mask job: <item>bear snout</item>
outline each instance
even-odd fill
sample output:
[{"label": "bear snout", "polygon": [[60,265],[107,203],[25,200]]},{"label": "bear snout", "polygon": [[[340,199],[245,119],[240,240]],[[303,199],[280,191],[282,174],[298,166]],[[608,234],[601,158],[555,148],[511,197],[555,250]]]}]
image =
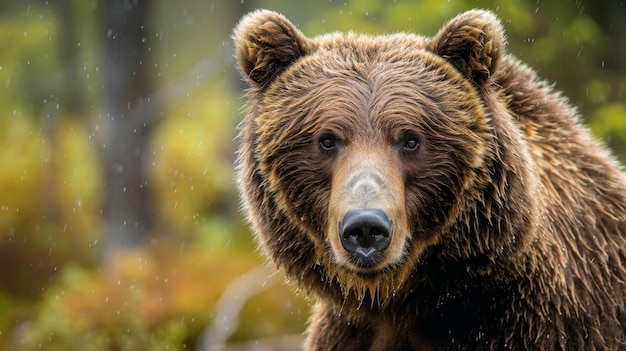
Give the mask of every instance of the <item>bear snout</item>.
[{"label": "bear snout", "polygon": [[389,247],[393,232],[393,224],[383,210],[379,209],[360,209],[348,211],[338,225],[338,232],[340,237],[340,241],[343,247],[350,255],[354,259],[356,264],[362,267],[372,267],[379,263],[380,259],[380,254]]}]

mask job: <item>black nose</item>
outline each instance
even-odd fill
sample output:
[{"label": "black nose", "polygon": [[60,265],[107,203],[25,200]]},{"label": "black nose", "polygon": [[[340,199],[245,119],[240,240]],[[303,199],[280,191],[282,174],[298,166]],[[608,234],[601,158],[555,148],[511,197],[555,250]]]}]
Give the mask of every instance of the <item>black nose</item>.
[{"label": "black nose", "polygon": [[376,264],[378,255],[389,246],[392,234],[392,221],[390,221],[382,210],[378,209],[366,209],[362,210],[352,210],[346,213],[343,219],[339,224],[339,233],[341,242],[345,250],[354,255],[360,265],[367,266],[372,266]]}]

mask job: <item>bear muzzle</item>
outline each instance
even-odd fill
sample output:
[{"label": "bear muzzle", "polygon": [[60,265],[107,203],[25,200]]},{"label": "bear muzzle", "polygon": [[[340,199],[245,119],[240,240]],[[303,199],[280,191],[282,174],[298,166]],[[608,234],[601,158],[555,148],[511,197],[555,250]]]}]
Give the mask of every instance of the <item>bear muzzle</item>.
[{"label": "bear muzzle", "polygon": [[338,224],[338,232],[342,246],[349,254],[355,264],[362,267],[372,267],[380,263],[382,253],[389,247],[393,233],[393,223],[381,209],[360,209],[358,210],[351,210],[346,213],[343,218]]},{"label": "bear muzzle", "polygon": [[376,143],[368,141],[363,143],[352,142],[339,154],[333,176],[331,194],[328,205],[327,239],[329,243],[335,264],[351,273],[376,274],[397,266],[405,260],[407,244],[411,232],[408,225],[404,195],[404,182],[398,159],[391,148],[383,141]]}]

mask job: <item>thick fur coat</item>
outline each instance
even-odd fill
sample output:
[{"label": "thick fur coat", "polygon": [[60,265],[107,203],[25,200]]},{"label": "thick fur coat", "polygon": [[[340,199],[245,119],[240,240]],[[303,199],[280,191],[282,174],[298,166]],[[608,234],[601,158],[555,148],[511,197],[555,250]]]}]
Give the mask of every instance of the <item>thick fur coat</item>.
[{"label": "thick fur coat", "polygon": [[500,23],[491,12],[474,10],[451,19],[432,39],[407,33],[379,36],[338,33],[308,39],[282,15],[269,11],[256,11],[245,16],[234,30],[238,68],[249,85],[249,109],[241,124],[238,179],[243,205],[262,251],[295,282],[318,300],[308,331],[306,350],[626,350],[626,180],[614,159],[590,137],[565,99],[520,62],[505,53],[506,40]]}]

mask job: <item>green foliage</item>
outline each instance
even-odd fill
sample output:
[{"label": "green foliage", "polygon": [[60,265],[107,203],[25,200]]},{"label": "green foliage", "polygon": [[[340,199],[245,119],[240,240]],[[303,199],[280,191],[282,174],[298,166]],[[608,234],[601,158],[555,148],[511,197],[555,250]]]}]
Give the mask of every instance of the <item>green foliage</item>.
[{"label": "green foliage", "polygon": [[[227,248],[216,250],[214,246],[193,245],[177,250],[172,250],[172,242],[155,243],[142,251],[120,252],[113,257],[108,271],[91,270],[76,266],[69,266],[63,270],[56,284],[47,290],[35,308],[32,320],[22,327],[18,339],[7,346],[17,350],[32,350],[44,345],[47,350],[144,350],[165,349],[176,350],[193,346],[204,327],[212,322],[211,310],[229,282],[259,264],[259,260],[239,249]],[[233,340],[279,335],[285,331],[301,332],[308,313],[308,303],[301,298],[295,298],[289,289],[283,285],[271,288],[251,300],[240,316],[244,321]],[[265,313],[271,313],[275,318],[267,319]],[[294,310],[303,312],[297,316],[293,316]]]},{"label": "green foliage", "polygon": [[591,131],[596,135],[604,135],[608,145],[614,150],[623,150],[626,143],[626,103],[610,103],[597,108],[595,111],[590,123]]},{"label": "green foliage", "polygon": [[192,233],[201,225],[207,214],[220,212],[224,199],[235,198],[233,175],[233,156],[234,121],[227,117],[236,115],[228,96],[218,85],[189,98],[169,112],[154,134],[153,141],[154,156],[151,168],[160,215],[181,232]]}]

